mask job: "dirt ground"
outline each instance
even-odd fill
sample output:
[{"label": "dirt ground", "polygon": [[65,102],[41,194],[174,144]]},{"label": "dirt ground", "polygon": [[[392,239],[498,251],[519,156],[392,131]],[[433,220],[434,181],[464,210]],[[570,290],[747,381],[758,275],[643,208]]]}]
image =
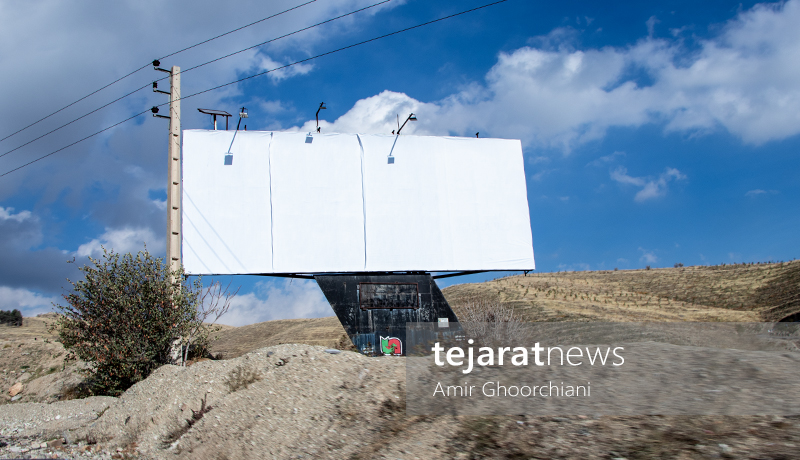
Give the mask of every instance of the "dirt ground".
[{"label": "dirt ground", "polygon": [[[486,417],[408,416],[405,412],[405,358],[370,358],[348,351],[342,328],[334,318],[278,321],[223,330],[211,351],[226,359],[200,362],[189,367],[165,366],[118,398],[98,397],[70,400],[70,390],[80,379],[76,362],[64,367],[64,349],[47,332],[48,317],[26,318],[23,328],[0,327],[0,458],[238,458],[360,458],[422,459],[521,458],[670,459],[711,458],[800,459],[800,416],[694,417],[637,416],[633,417],[530,417],[516,415]],[[513,307],[518,315],[534,321],[609,321],[632,320],[687,321],[764,321],[797,312],[800,263],[794,263],[627,271],[553,273],[511,277],[480,284],[451,286],[443,291],[452,304],[476,295],[493,297]],[[8,390],[16,382],[24,383],[20,398],[12,402]]]}]

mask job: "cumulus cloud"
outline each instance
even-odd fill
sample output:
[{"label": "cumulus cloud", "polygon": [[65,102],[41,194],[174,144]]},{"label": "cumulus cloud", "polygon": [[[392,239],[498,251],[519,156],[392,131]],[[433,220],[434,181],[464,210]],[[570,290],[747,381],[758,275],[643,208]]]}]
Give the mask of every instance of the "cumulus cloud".
[{"label": "cumulus cloud", "polygon": [[109,251],[113,251],[119,253],[137,252],[144,249],[146,244],[149,252],[156,253],[164,251],[165,243],[165,238],[157,237],[151,229],[147,228],[131,228],[127,227],[118,229],[108,229],[99,237],[92,240],[79,246],[76,252],[77,258],[84,258],[88,256],[95,258],[101,257],[103,253],[103,248]]},{"label": "cumulus cloud", "polygon": [[9,208],[0,207],[0,220],[13,220],[19,223],[29,219],[33,216],[30,211],[21,211],[15,214],[14,212],[14,208],[8,207]]},{"label": "cumulus cloud", "polygon": [[630,185],[642,188],[635,194],[634,201],[641,202],[660,197],[666,195],[668,188],[668,183],[674,180],[685,180],[687,177],[678,170],[674,168],[668,168],[657,178],[634,177],[627,174],[627,168],[620,166],[610,172],[611,179],[623,185]]},{"label": "cumulus cloud", "polygon": [[313,65],[304,63],[293,65],[289,67],[285,67],[289,62],[280,63],[266,55],[260,54],[256,63],[257,72],[266,71],[271,71],[267,74],[274,82],[278,82],[294,76],[307,74],[313,69]]},{"label": "cumulus cloud", "polygon": [[22,288],[14,288],[6,286],[0,286],[0,310],[5,310],[9,311],[15,309],[20,310],[24,316],[28,317],[47,312],[52,311],[54,303],[58,303],[62,299],[58,297],[45,295],[37,292]]},{"label": "cumulus cloud", "polygon": [[637,248],[642,254],[639,261],[648,265],[655,264],[659,260],[654,251],[649,251],[641,247]]},{"label": "cumulus cloud", "polygon": [[314,281],[296,279],[258,283],[254,292],[238,295],[233,299],[228,313],[220,319],[219,323],[235,326],[239,326],[272,320],[292,318],[312,318],[329,316],[334,315],[322,292]]},{"label": "cumulus cloud", "polygon": [[71,256],[65,251],[52,247],[43,247],[43,225],[38,215],[28,210],[16,211],[12,208],[0,207],[0,252],[2,259],[0,266],[0,281],[5,289],[22,288],[53,293],[59,292],[67,277],[73,278],[78,275],[74,265],[65,263]]},{"label": "cumulus cloud", "polygon": [[[786,3],[759,5],[741,13],[720,27],[717,36],[697,42],[697,47],[690,49],[678,38],[653,38],[654,17],[647,21],[648,36],[629,46],[594,49],[574,49],[574,35],[559,28],[546,37],[531,41],[534,45],[499,54],[497,62],[480,83],[476,82],[442,100],[425,103],[404,94],[388,91],[358,101],[351,110],[332,123],[319,123],[328,131],[357,132],[389,132],[396,127],[395,114],[416,113],[420,122],[405,129],[410,133],[473,135],[477,130],[492,137],[521,138],[526,146],[560,148],[567,152],[579,145],[602,138],[610,127],[637,127],[651,123],[662,123],[666,130],[701,134],[722,128],[750,144],[756,145],[796,135],[800,130],[800,56],[800,1],[794,0]],[[311,130],[315,124],[310,121],[295,129]],[[635,75],[647,75],[648,84],[639,82]]]}]

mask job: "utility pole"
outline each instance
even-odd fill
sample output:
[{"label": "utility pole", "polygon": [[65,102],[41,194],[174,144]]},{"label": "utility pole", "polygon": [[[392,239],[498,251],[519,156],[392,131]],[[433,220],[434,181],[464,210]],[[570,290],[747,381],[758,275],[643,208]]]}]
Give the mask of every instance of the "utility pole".
[{"label": "utility pole", "polygon": [[173,272],[179,270],[181,266],[181,240],[182,236],[181,207],[182,188],[181,183],[181,141],[180,100],[181,96],[180,85],[180,67],[172,66],[170,74],[170,118],[168,155],[169,159],[168,168],[167,206],[168,213],[167,220],[167,235],[166,250],[170,268]]},{"label": "utility pole", "polygon": [[[171,70],[161,69],[159,60],[154,60],[153,65],[155,70],[170,74],[170,89],[169,93],[157,89],[157,81],[153,81],[153,91],[159,93],[170,95],[170,112],[169,117],[158,115],[158,106],[151,108],[154,117],[169,118],[168,155],[167,211],[167,230],[166,249],[167,261],[171,274],[181,269],[181,242],[182,237],[181,210],[182,185],[181,180],[181,144],[180,101],[181,97],[180,84],[180,67],[172,66]],[[170,356],[173,363],[181,363],[183,356],[183,338],[175,337],[170,350]],[[170,275],[170,280],[174,287],[179,286],[182,280]],[[177,306],[173,304],[173,308],[177,308]]]},{"label": "utility pole", "polygon": [[171,271],[178,271],[182,265],[181,256],[182,225],[181,220],[181,144],[180,101],[181,97],[180,84],[180,67],[174,66],[169,70],[159,68],[160,62],[156,59],[153,63],[155,70],[170,74],[170,92],[162,91],[157,89],[157,82],[153,82],[153,91],[159,93],[170,95],[170,112],[169,117],[158,115],[158,108],[153,106],[153,116],[170,119],[169,130],[168,157],[167,210],[167,228],[166,251],[168,265]]}]

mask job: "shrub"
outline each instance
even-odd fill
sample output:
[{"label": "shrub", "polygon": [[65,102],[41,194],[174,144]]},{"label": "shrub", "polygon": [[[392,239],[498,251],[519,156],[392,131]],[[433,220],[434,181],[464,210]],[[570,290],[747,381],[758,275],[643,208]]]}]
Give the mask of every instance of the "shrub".
[{"label": "shrub", "polygon": [[12,326],[22,326],[23,322],[23,318],[21,312],[17,309],[9,311],[0,310],[0,324],[6,324]]},{"label": "shrub", "polygon": [[183,272],[170,272],[169,268],[161,259],[152,257],[146,250],[135,255],[121,254],[105,251],[101,259],[90,258],[91,264],[80,267],[85,279],[72,283],[73,291],[65,296],[66,306],[56,305],[62,314],[51,327],[57,331],[61,342],[69,352],[68,359],[78,358],[90,364],[84,371],[87,375],[91,394],[117,395],[144,378],[161,365],[175,362],[172,351],[177,338],[184,337],[189,330],[197,326],[198,318],[196,305],[201,285],[190,286],[179,281],[173,284],[172,280],[183,280]]},{"label": "shrub", "polygon": [[456,301],[452,307],[458,318],[461,326],[470,338],[487,342],[497,341],[522,340],[527,339],[527,331],[521,318],[514,313],[513,309],[495,300],[479,296]]},{"label": "shrub", "polygon": [[227,376],[225,382],[231,393],[235,392],[241,389],[246,389],[251,384],[261,380],[262,376],[254,369],[247,367],[239,366]]}]

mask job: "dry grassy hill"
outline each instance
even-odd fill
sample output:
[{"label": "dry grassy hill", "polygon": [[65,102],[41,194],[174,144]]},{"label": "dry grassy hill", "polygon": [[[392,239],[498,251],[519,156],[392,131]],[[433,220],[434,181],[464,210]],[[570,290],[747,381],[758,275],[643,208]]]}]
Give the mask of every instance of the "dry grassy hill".
[{"label": "dry grassy hill", "polygon": [[[795,315],[794,319],[800,319],[800,260],[786,263],[743,265],[701,266],[644,270],[545,273],[512,276],[488,282],[450,286],[442,291],[452,306],[476,296],[498,301],[513,308],[524,321],[775,321]],[[64,396],[79,379],[75,365],[64,368],[64,349],[47,330],[47,324],[54,319],[54,313],[25,319],[22,327],[0,326],[0,387],[6,388],[18,381],[24,382],[26,389],[20,402],[52,401]],[[212,353],[225,359],[232,359],[261,348],[290,343],[299,343],[347,350],[353,347],[337,318],[333,316],[324,318],[279,320],[238,327],[224,326],[211,348]],[[11,401],[5,390],[0,396],[0,404]]]},{"label": "dry grassy hill", "polygon": [[476,296],[489,298],[511,306],[524,320],[532,321],[778,321],[800,313],[800,259],[795,261],[770,264],[743,264],[654,269],[650,270],[602,271],[543,273],[513,276],[483,283],[456,285],[442,290],[451,305]]},{"label": "dry grassy hill", "polygon": [[349,349],[353,346],[336,316],[322,318],[278,320],[270,321],[232,328],[225,328],[218,334],[219,338],[212,344],[211,351],[213,355],[228,359],[238,357],[253,350],[269,346],[290,343],[299,343],[324,346],[330,348]]},{"label": "dry grassy hill", "polygon": [[[50,317],[25,318],[23,328],[0,327],[0,404],[11,402],[7,388],[16,381],[25,384],[21,399],[0,409],[0,457],[117,458],[287,458],[302,455],[306,458],[613,458],[643,459],[658,458],[796,458],[800,434],[797,416],[687,417],[638,416],[626,417],[503,417],[408,416],[405,412],[405,359],[373,359],[356,353],[330,354],[317,345],[332,348],[350,347],[343,330],[336,317],[273,321],[240,327],[224,327],[212,350],[226,359],[202,362],[187,368],[165,366],[118,398],[100,397],[64,401],[69,384],[78,380],[74,363],[62,371],[63,349],[46,330]],[[782,319],[800,312],[800,261],[785,263],[624,271],[545,273],[509,277],[484,283],[450,286],[443,291],[452,305],[477,296],[508,304],[526,321],[758,321]]]}]

